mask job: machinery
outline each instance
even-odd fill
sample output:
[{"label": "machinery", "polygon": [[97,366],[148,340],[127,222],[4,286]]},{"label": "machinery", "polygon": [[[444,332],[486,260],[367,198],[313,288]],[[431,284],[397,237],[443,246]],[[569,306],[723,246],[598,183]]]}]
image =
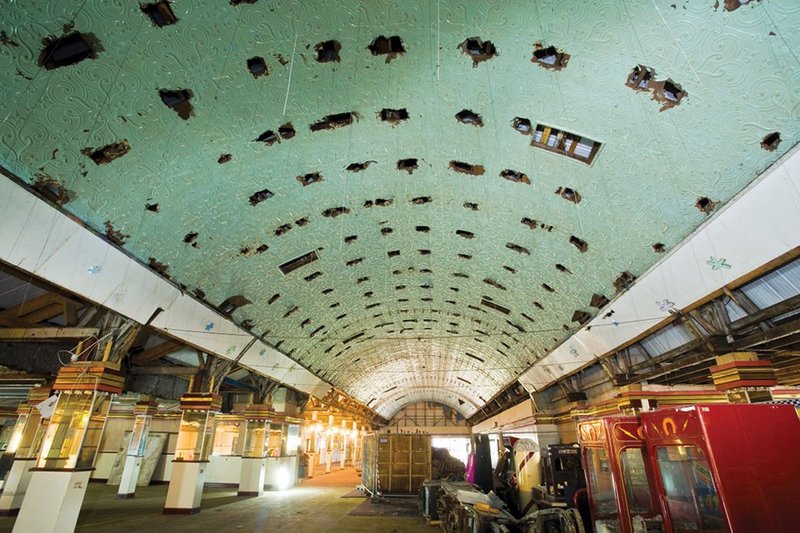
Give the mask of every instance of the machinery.
[{"label": "machinery", "polygon": [[542,478],[544,482],[544,492],[540,493],[538,503],[545,506],[562,507],[572,507],[576,491],[585,487],[585,477],[581,463],[580,446],[576,443],[548,445],[548,455],[541,460],[542,471]]}]

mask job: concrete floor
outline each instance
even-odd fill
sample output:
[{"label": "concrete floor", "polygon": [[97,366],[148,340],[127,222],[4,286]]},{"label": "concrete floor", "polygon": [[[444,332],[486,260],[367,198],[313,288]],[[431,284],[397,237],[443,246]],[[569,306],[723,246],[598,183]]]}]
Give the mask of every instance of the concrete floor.
[{"label": "concrete floor", "polygon": [[[166,497],[167,485],[138,487],[135,499],[123,500],[116,498],[116,488],[93,482],[88,488],[76,531],[89,533],[110,532],[182,532],[221,533],[233,531],[252,532],[309,533],[327,532],[436,533],[440,528],[426,525],[423,517],[381,517],[347,516],[349,512],[364,500],[360,498],[340,498],[361,482],[353,469],[345,469],[305,480],[302,485],[282,492],[269,492],[260,498],[237,498],[235,489],[223,488],[205,488],[201,513],[190,516],[162,515],[162,510]],[[0,517],[0,532],[11,532],[14,518]]]}]

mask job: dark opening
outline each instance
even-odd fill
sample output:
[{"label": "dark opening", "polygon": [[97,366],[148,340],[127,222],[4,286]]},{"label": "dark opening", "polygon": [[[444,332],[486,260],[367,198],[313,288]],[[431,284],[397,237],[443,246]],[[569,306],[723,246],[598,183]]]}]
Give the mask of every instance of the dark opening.
[{"label": "dark opening", "polygon": [[298,227],[302,227],[310,223],[310,221],[308,217],[304,217],[295,221],[295,223]]},{"label": "dark opening", "polygon": [[123,139],[122,141],[110,144],[97,149],[89,148],[82,149],[83,154],[91,158],[95,164],[99,165],[103,164],[107,164],[114,160],[127,154],[131,148],[127,140]]},{"label": "dark opening", "polygon": [[485,170],[482,165],[474,165],[467,163],[459,161],[450,161],[449,166],[454,171],[459,173],[478,176],[484,174]]},{"label": "dark opening", "polygon": [[249,197],[250,204],[254,206],[261,202],[273,197],[275,194],[268,189],[264,189],[255,193]]},{"label": "dark opening", "polygon": [[556,264],[555,266],[557,270],[563,273],[571,274],[571,272],[568,268],[561,264]]},{"label": "dark opening", "polygon": [[467,260],[471,260],[472,259],[472,255],[460,253],[458,253],[457,256],[461,259]]},{"label": "dark opening", "polygon": [[387,251],[387,256],[390,257],[396,257],[400,255],[400,251],[398,250],[390,250],[392,251]]},{"label": "dark opening", "polygon": [[217,163],[222,164],[224,164],[231,161],[232,159],[232,155],[230,154],[222,154],[218,159]]},{"label": "dark opening", "polygon": [[262,142],[270,146],[276,142],[280,142],[279,138],[273,130],[267,130],[258,136],[253,142]]},{"label": "dark opening", "polygon": [[39,55],[38,64],[48,70],[76,64],[88,58],[94,59],[101,50],[99,42],[93,35],[88,33],[73,32],[60,37],[50,36],[43,41],[44,45]]},{"label": "dark opening", "polygon": [[564,199],[572,202],[576,204],[580,202],[582,198],[580,194],[576,191],[570,188],[566,187],[558,187],[555,191],[555,193],[560,195]]},{"label": "dark opening", "polygon": [[301,267],[320,259],[315,251],[312,251],[303,255],[286,262],[282,264],[278,267],[281,272],[286,275]]},{"label": "dark opening", "polygon": [[352,235],[344,237],[344,243],[346,244],[350,244],[356,241],[358,237],[357,235]]},{"label": "dark opening", "polygon": [[530,181],[526,174],[513,170],[509,169],[505,169],[500,172],[500,177],[515,182],[519,183],[530,184]]},{"label": "dark opening", "polygon": [[532,125],[530,120],[526,118],[519,117],[515,117],[512,122],[512,127],[517,131],[525,135],[530,135],[532,132]]},{"label": "dark opening", "polygon": [[125,240],[130,236],[122,232],[122,231],[114,229],[112,221],[105,221],[105,234],[109,241],[116,245],[120,246],[124,245]]},{"label": "dark opening", "polygon": [[359,162],[353,163],[347,166],[345,170],[356,173],[366,169],[370,164],[376,161],[367,161],[365,162]]},{"label": "dark opening", "polygon": [[409,114],[405,108],[399,109],[395,109],[385,108],[380,111],[379,116],[382,121],[392,122],[390,123],[396,124],[404,120],[409,119]]},{"label": "dark opening", "polygon": [[269,76],[269,70],[264,58],[259,56],[255,56],[247,60],[247,67],[249,71],[254,78],[258,78],[262,76]]},{"label": "dark opening", "polygon": [[312,132],[317,131],[334,129],[352,124],[354,119],[358,117],[355,112],[348,112],[346,113],[341,113],[328,115],[321,120],[310,125],[310,129]]},{"label": "dark opening", "polygon": [[510,242],[506,244],[506,248],[507,248],[516,252],[527,255],[530,255],[530,250],[525,247]]},{"label": "dark opening", "polygon": [[473,62],[473,67],[477,67],[478,64],[483,61],[489,60],[497,55],[497,50],[491,41],[484,41],[477,37],[467,39],[458,46],[460,50],[471,58]]},{"label": "dark opening", "polygon": [[157,203],[153,204],[147,203],[146,202],[145,209],[152,212],[159,212],[160,208],[159,204]]},{"label": "dark opening", "polygon": [[702,212],[707,215],[711,214],[717,206],[719,202],[715,202],[711,200],[707,197],[702,197],[697,200],[695,207]]},{"label": "dark opening", "polygon": [[169,266],[167,264],[159,262],[154,258],[150,256],[148,263],[151,269],[165,277],[168,278],[170,277],[168,273]]},{"label": "dark opening", "polygon": [[200,233],[196,232],[189,232],[191,233],[187,233],[184,237],[183,242],[191,245],[197,249],[198,245],[196,241]]},{"label": "dark opening", "polygon": [[574,322],[578,322],[581,326],[588,322],[591,318],[590,314],[584,311],[580,310],[575,310],[570,321]]},{"label": "dark opening", "polygon": [[287,233],[292,229],[292,225],[287,223],[280,226],[274,231],[274,235],[277,236],[281,236]]},{"label": "dark opening", "polygon": [[188,120],[192,114],[192,107],[189,100],[194,96],[190,90],[186,89],[169,90],[161,89],[159,92],[159,96],[164,104],[172,109],[184,120]]},{"label": "dark opening", "polygon": [[534,51],[531,61],[537,63],[542,67],[547,69],[560,70],[567,66],[570,56],[562,50],[558,50],[553,46],[551,46],[544,48],[539,45]]},{"label": "dark opening", "polygon": [[426,233],[430,231],[430,227],[426,226],[416,226],[415,229],[417,232],[421,232]]},{"label": "dark opening", "polygon": [[357,284],[360,284],[368,281],[369,279],[368,275],[357,279]]},{"label": "dark opening", "polygon": [[284,313],[283,317],[284,319],[289,317],[290,316],[298,310],[298,306],[294,306]]},{"label": "dark opening", "polygon": [[609,299],[603,295],[595,293],[593,294],[589,304],[592,307],[599,309],[603,307],[609,303]]},{"label": "dark opening", "polygon": [[635,90],[640,91],[644,91],[650,89],[650,83],[653,79],[655,73],[654,70],[643,65],[637,65],[632,70],[627,79],[626,85]]},{"label": "dark opening", "polygon": [[614,282],[613,284],[618,293],[632,285],[636,278],[634,275],[626,271],[621,273]]},{"label": "dark opening", "polygon": [[659,253],[664,253],[665,251],[665,246],[664,244],[659,242],[652,245],[654,252]]},{"label": "dark opening", "polygon": [[469,209],[475,211],[479,210],[479,207],[477,203],[469,202],[465,202],[463,205],[464,208]]},{"label": "dark opening", "polygon": [[229,316],[240,307],[253,303],[245,297],[241,295],[236,295],[228,298],[221,303],[217,308],[223,315]]},{"label": "dark opening", "polygon": [[422,197],[418,197],[412,198],[411,202],[416,205],[421,205],[426,204],[432,202],[432,198],[429,196],[420,196]]},{"label": "dark opening", "polygon": [[393,199],[390,199],[378,198],[374,200],[374,205],[377,207],[387,207],[389,206],[393,203]]},{"label": "dark opening", "polygon": [[282,125],[278,128],[278,132],[281,137],[285,140],[287,140],[292,138],[297,134],[292,124],[289,122]]},{"label": "dark opening", "polygon": [[542,288],[551,293],[555,292],[555,288],[554,290],[550,285],[544,283],[540,286],[542,286]]},{"label": "dark opening", "polygon": [[406,52],[401,38],[397,36],[386,37],[381,35],[373,40],[373,42],[367,47],[373,56],[382,55],[386,55],[386,63],[388,63],[399,55]]},{"label": "dark opening", "polygon": [[270,305],[274,303],[279,299],[281,295],[278,293],[276,293],[269,298],[268,303]]},{"label": "dark opening", "polygon": [[346,207],[335,207],[333,208],[328,208],[322,212],[322,216],[326,217],[335,218],[343,214],[350,214],[350,209]]},{"label": "dark opening", "polygon": [[168,1],[161,1],[153,3],[145,4],[140,6],[142,12],[146,14],[155,27],[163,27],[167,25],[171,25],[176,23],[178,19],[174,14]]},{"label": "dark opening", "polygon": [[484,278],[483,282],[498,289],[503,290],[507,290],[505,286],[504,286],[498,282],[490,278]]},{"label": "dark opening", "polygon": [[230,5],[235,6],[237,6],[241,4],[253,4],[257,2],[257,0],[230,0]]},{"label": "dark opening", "polygon": [[407,159],[402,159],[397,161],[397,169],[406,171],[410,174],[412,174],[414,170],[418,167],[418,160],[415,158],[409,158]]},{"label": "dark opening", "polygon": [[323,181],[323,178],[319,172],[316,172],[298,176],[296,178],[304,187],[317,182]]},{"label": "dark opening", "polygon": [[431,254],[431,250],[427,249],[419,249],[418,252],[421,255],[429,255]]},{"label": "dark opening", "polygon": [[575,246],[580,252],[585,253],[588,249],[588,243],[574,236],[570,236],[569,242]]},{"label": "dark opening", "polygon": [[781,141],[780,134],[779,132],[774,132],[765,136],[762,140],[760,145],[764,150],[769,151],[775,151],[778,147]]},{"label": "dark opening", "polygon": [[316,52],[316,60],[321,63],[330,62],[340,62],[339,52],[341,49],[341,44],[335,40],[328,40],[330,41],[321,42],[315,45],[314,49]]},{"label": "dark opening", "polygon": [[318,271],[317,271],[304,277],[304,280],[308,282],[312,281],[316,279],[322,275],[322,272]]},{"label": "dark opening", "polygon": [[393,233],[393,229],[389,227],[385,227],[380,229],[380,231],[383,236],[389,235],[389,234]]},{"label": "dark opening", "polygon": [[468,279],[470,276],[468,274],[457,272],[458,273],[453,273],[452,276],[463,279]]},{"label": "dark opening", "polygon": [[492,309],[502,313],[506,315],[510,314],[510,309],[507,308],[490,301],[484,297],[480,303],[484,306]]},{"label": "dark opening", "polygon": [[535,301],[533,302],[532,302],[534,306],[541,310],[545,309],[544,308],[539,302]]},{"label": "dark opening", "polygon": [[464,230],[456,230],[455,233],[459,236],[467,239],[471,239],[475,237],[474,233]]},{"label": "dark opening", "polygon": [[474,112],[470,110],[464,109],[456,114],[455,117],[457,121],[464,124],[468,124],[473,125],[478,127],[482,127],[483,123],[481,115]]}]

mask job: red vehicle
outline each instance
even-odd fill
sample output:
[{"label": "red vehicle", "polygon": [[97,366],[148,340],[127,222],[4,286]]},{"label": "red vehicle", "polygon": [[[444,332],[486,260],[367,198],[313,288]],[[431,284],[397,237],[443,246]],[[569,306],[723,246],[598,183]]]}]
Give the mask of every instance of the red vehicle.
[{"label": "red vehicle", "polygon": [[587,480],[593,528],[596,533],[650,533],[663,531],[664,523],[659,511],[658,501],[651,487],[651,464],[647,459],[643,431],[638,416],[615,416],[578,423],[578,433]]},{"label": "red vehicle", "polygon": [[663,510],[666,531],[677,533],[792,533],[800,531],[800,420],[794,408],[788,405],[756,404],[714,404],[665,409],[641,413],[643,433],[653,474],[652,480]]}]

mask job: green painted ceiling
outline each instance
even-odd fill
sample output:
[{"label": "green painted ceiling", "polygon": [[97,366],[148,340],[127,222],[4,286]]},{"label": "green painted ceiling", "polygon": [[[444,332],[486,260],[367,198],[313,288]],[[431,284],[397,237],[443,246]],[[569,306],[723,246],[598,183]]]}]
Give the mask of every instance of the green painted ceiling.
[{"label": "green painted ceiling", "polygon": [[[152,259],[168,267],[167,275],[214,306],[237,294],[252,301],[232,315],[314,372],[387,416],[413,400],[437,400],[470,414],[578,327],[574,311],[598,312],[589,303],[595,293],[612,299],[616,277],[626,271],[638,276],[661,257],[654,244],[670,249],[708,217],[694,205],[702,197],[724,204],[800,139],[799,3],[795,0],[763,0],[728,13],[711,0],[635,1],[585,0],[449,2],[423,1],[259,1],[234,5],[222,0],[174,0],[175,24],[157,28],[132,1],[37,1],[6,3],[0,13],[0,164],[30,183],[58,182],[71,193],[64,208],[104,234],[112,226],[124,248],[146,264]],[[511,128],[515,116],[562,129],[603,143],[592,165],[531,147],[531,137]],[[63,39],[79,31],[95,46],[96,57],[51,70],[40,66],[44,38]],[[673,80],[687,93],[679,105],[663,111],[647,92],[635,92],[624,83],[638,63],[655,69],[654,81]],[[536,42],[567,52],[570,61],[559,71],[531,62]],[[400,36],[406,52],[389,61],[366,48],[378,36]],[[189,90],[192,112],[186,121],[162,101],[158,90]],[[458,45],[472,37],[493,42],[498,55],[475,64]],[[86,154],[125,139],[131,150],[108,163],[98,165]],[[356,112],[352,125],[314,132],[308,127],[330,114]],[[333,39],[340,44],[339,61],[318,63],[314,45]],[[315,250],[320,259],[284,276],[277,265]],[[297,133],[271,145],[253,140],[290,122]],[[485,167],[483,176],[465,175],[447,167],[454,160]],[[408,118],[394,125],[379,118],[381,109],[407,109]],[[270,74],[256,78],[247,69],[247,60],[263,56]],[[776,152],[763,151],[759,141],[774,130],[783,138]],[[457,121],[455,115],[465,109],[481,115],[482,127]],[[529,184],[499,177],[505,169],[526,173]],[[396,168],[398,159],[418,159],[413,174]],[[578,192],[579,204],[555,192],[561,186]],[[249,198],[266,188],[274,195],[252,206]],[[318,172],[323,179],[304,186],[296,177]],[[508,309],[508,315],[480,303],[483,298]],[[584,253],[569,241],[572,235],[589,245]],[[357,162],[371,162],[359,173],[345,169]],[[328,208],[346,208],[337,216],[325,216]],[[520,220],[537,220],[534,230]]]}]

